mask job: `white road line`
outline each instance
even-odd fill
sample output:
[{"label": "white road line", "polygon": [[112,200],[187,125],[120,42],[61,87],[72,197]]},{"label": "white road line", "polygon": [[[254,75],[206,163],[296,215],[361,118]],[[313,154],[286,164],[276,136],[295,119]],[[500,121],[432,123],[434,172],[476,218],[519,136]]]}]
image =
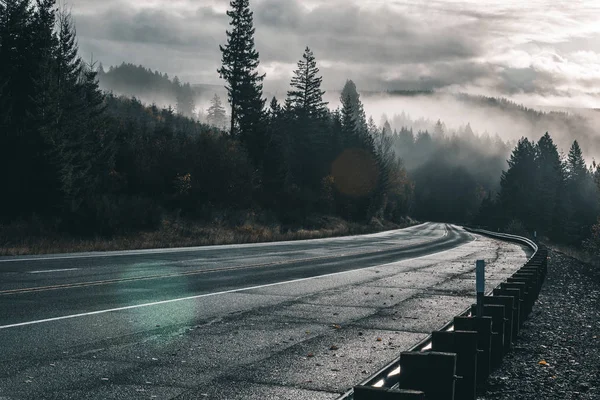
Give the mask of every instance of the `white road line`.
[{"label": "white road line", "polygon": [[220,295],[240,292],[276,286],[289,283],[294,283],[327,277],[345,274],[366,269],[382,267],[392,265],[404,261],[418,259],[437,255],[458,249],[472,243],[478,239],[472,235],[473,240],[457,247],[426,255],[379,265],[362,268],[310,277],[249,287],[186,297],[128,306],[83,313],[64,316],[32,321],[0,326],[0,330],[45,323],[63,320],[108,313],[127,310],[147,307],[166,304]]},{"label": "white road line", "polygon": [[19,256],[12,258],[0,258],[0,263],[32,261],[65,260],[63,259],[82,259],[102,257],[128,256],[165,254],[196,251],[223,250],[231,249],[260,247],[271,246],[296,245],[300,245],[304,243],[308,243],[334,241],[348,241],[358,237],[375,238],[401,232],[405,234],[408,230],[430,224],[431,223],[422,223],[405,228],[362,235],[355,235],[313,239],[272,242],[252,243],[221,245],[200,246],[192,247],[170,248],[112,251],[105,252],[56,255],[48,255],[36,257]]},{"label": "white road line", "polygon": [[66,269],[58,269],[46,270],[28,271],[28,273],[33,274],[50,273],[55,272],[72,271],[81,269],[79,268],[68,268]]}]

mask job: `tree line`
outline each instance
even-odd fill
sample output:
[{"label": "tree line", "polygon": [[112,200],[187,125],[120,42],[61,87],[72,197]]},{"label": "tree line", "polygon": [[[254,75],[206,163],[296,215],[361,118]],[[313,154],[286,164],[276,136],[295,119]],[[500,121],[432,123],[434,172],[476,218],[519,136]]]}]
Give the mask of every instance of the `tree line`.
[{"label": "tree line", "polygon": [[200,215],[206,215],[210,207],[251,207],[247,193],[252,192],[253,169],[240,145],[234,140],[207,126],[185,117],[185,111],[143,105],[140,101],[104,93],[99,89],[96,65],[84,62],[79,56],[73,20],[67,10],[58,8],[54,0],[16,0],[0,3],[0,164],[2,191],[0,198],[0,222],[7,223],[27,219],[41,220],[57,230],[79,234],[112,234],[159,227],[164,210],[191,210]]},{"label": "tree line", "polygon": [[248,0],[232,0],[228,13],[231,29],[226,32],[227,43],[220,47],[222,54],[222,65],[218,72],[225,81],[231,111],[229,133],[244,146],[261,182],[261,202],[271,208],[284,211],[286,218],[291,214],[301,219],[314,212],[333,213],[352,220],[369,221],[373,218],[398,219],[408,213],[412,195],[412,187],[401,164],[394,155],[389,133],[368,122],[355,84],[348,80],[341,94],[341,108],[331,112],[323,98],[322,81],[313,52],[307,47],[298,63],[290,83],[291,89],[282,105],[274,97],[265,112],[265,101],[262,94],[265,75],[259,73],[259,53],[255,50],[253,16]]},{"label": "tree line", "polygon": [[486,226],[511,230],[549,238],[555,241],[576,245],[580,245],[586,240],[590,238],[591,230],[596,223],[600,214],[600,170],[595,163],[587,166],[578,142],[574,141],[566,157],[562,157],[550,134],[546,133],[536,143],[524,137],[517,143],[508,161],[508,167],[501,176],[499,192],[497,196],[488,195],[483,201],[476,222]]},{"label": "tree line", "polygon": [[[253,209],[272,214],[285,223],[300,224],[311,214],[324,213],[367,222],[374,217],[399,219],[408,213],[412,191],[404,170],[393,155],[389,138],[382,131],[367,123],[356,87],[349,81],[343,95],[343,108],[332,112],[322,100],[321,80],[313,53],[307,48],[295,72],[291,90],[282,105],[274,99],[267,107],[262,97],[261,77],[256,73],[258,54],[253,49],[252,15],[246,2],[232,2],[233,10],[245,15],[239,19],[245,32],[234,30],[237,53],[230,58],[235,66],[229,79],[233,104],[228,131],[221,129],[226,112],[216,98],[210,113],[217,128],[192,120],[179,101],[176,109],[145,105],[135,98],[120,97],[100,90],[98,82],[98,66],[83,61],[79,56],[73,20],[66,10],[58,8],[54,0],[18,0],[0,4],[0,145],[3,188],[6,194],[0,201],[0,217],[5,223],[34,216],[51,221],[59,229],[74,233],[103,234],[157,228],[165,211],[193,218],[209,218],[217,210]],[[167,77],[154,74],[157,79],[164,81]],[[247,59],[239,61],[240,53]]]},{"label": "tree line", "polygon": [[106,71],[101,63],[98,64],[96,71],[100,87],[106,91],[119,93],[144,99],[152,99],[151,103],[155,103],[157,99],[164,101],[165,104],[174,104],[178,113],[188,117],[194,117],[196,93],[188,82],[182,82],[176,75],[172,80],[165,72],[164,74],[157,71],[153,71],[141,65],[136,65],[124,62],[120,65],[115,67],[112,66]]},{"label": "tree line", "polygon": [[[92,235],[110,235],[160,227],[164,214],[213,221],[224,218],[235,224],[236,210],[249,210],[269,221],[291,226],[305,226],[313,215],[333,215],[365,224],[385,220],[399,222],[409,215],[420,219],[466,223],[473,222],[495,229],[518,228],[577,245],[587,238],[599,212],[597,195],[599,175],[595,166],[588,168],[576,142],[564,161],[548,134],[535,143],[523,138],[513,151],[506,170],[506,157],[511,147],[500,139],[476,135],[468,125],[451,134],[440,120],[431,128],[415,132],[408,126],[395,130],[385,118],[379,126],[366,115],[357,86],[349,79],[340,94],[341,106],[333,111],[325,101],[317,60],[308,46],[300,56],[285,99],[264,100],[262,88],[264,76],[259,73],[259,53],[255,50],[253,17],[248,0],[231,0],[229,14],[231,23],[222,52],[222,67],[217,71],[226,82],[231,113],[227,114],[217,95],[208,111],[208,125],[190,117],[194,108],[193,99],[178,98],[176,109],[143,104],[140,100],[101,91],[97,74],[109,74],[91,62],[86,63],[79,57],[73,20],[68,12],[56,6],[55,0],[17,0],[0,4],[0,177],[4,195],[0,199],[0,222],[5,223],[34,217],[43,219],[60,231]],[[169,77],[154,72],[151,78],[167,84]],[[119,73],[139,68],[127,65]],[[186,87],[173,81],[170,85]]]}]

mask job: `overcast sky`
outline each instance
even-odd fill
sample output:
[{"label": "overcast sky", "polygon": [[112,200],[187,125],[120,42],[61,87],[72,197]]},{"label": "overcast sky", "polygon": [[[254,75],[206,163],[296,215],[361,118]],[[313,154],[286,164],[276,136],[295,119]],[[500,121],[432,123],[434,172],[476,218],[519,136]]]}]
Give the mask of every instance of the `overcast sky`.
[{"label": "overcast sky", "polygon": [[[297,61],[307,45],[315,52],[327,89],[340,89],[346,79],[353,79],[360,89],[429,89],[459,91],[489,95],[502,95],[527,104],[600,107],[600,1],[520,0],[492,1],[426,0],[422,1],[364,0],[251,0],[256,31],[256,45],[261,57],[261,67],[267,74],[266,86],[285,88]],[[229,2],[225,0],[71,0],[69,4],[75,17],[81,51],[86,60],[92,56],[106,66],[131,62],[169,73],[192,83],[220,83],[216,70],[220,61],[219,44],[224,44],[228,20],[225,14]]]}]

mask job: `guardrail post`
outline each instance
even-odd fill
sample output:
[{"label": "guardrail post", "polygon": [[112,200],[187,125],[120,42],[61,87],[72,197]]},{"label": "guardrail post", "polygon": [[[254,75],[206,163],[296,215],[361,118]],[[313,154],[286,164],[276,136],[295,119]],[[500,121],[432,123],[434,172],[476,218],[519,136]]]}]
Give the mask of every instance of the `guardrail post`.
[{"label": "guardrail post", "polygon": [[402,352],[400,358],[400,366],[399,387],[402,389],[418,390],[424,392],[427,400],[454,400],[456,365],[456,354],[430,351],[432,352]]},{"label": "guardrail post", "polygon": [[491,351],[492,329],[492,318],[488,317],[454,317],[454,329],[458,331],[477,331],[477,346],[478,350],[477,361],[477,370],[476,375],[477,383],[483,383],[489,375],[491,370]]},{"label": "guardrail post", "polygon": [[525,289],[526,296],[526,300],[525,305],[526,305],[525,312],[525,320],[531,312],[536,299],[535,288],[534,290],[534,285],[530,280],[523,277],[519,277],[511,276],[506,279],[507,283],[511,283],[513,284],[518,283],[524,285]]},{"label": "guardrail post", "polygon": [[496,297],[505,296],[513,298],[513,312],[512,331],[512,335],[513,341],[516,341],[519,333],[521,309],[523,301],[521,298],[521,293],[519,289],[499,288],[495,288],[493,291],[493,296]]},{"label": "guardrail post", "polygon": [[[505,316],[504,321],[504,354],[508,354],[512,348],[513,338],[513,323],[517,323],[518,323],[518,317],[516,313],[514,309],[514,298],[506,296],[485,296],[483,302],[487,305],[500,305],[504,307],[504,312]],[[517,321],[515,322],[515,317],[517,316]]]},{"label": "guardrail post", "polygon": [[539,283],[537,273],[533,272],[523,271],[519,270],[512,275],[511,278],[519,278],[524,280],[522,281],[528,282],[531,286],[533,290],[533,301],[537,300],[539,293],[541,287]]},{"label": "guardrail post", "polygon": [[456,374],[460,377],[455,384],[455,398],[462,400],[476,400],[476,391],[477,351],[477,343],[478,341],[477,332],[473,331],[458,331],[436,331],[432,332],[432,351],[452,353],[456,353]]},{"label": "guardrail post", "polygon": [[[520,314],[519,318],[520,322],[520,327],[522,327],[529,314],[529,310],[530,306],[531,296],[528,291],[526,283],[518,281],[507,281],[500,284],[501,289],[515,289],[519,290],[522,301],[520,308]],[[507,279],[512,279],[511,277]]]},{"label": "guardrail post", "polygon": [[[492,331],[491,354],[491,364],[493,368],[497,368],[501,364],[504,353],[504,321],[505,317],[504,306],[498,305],[484,305],[484,316],[488,316],[492,318]],[[474,313],[477,305],[472,305],[471,312]]]}]

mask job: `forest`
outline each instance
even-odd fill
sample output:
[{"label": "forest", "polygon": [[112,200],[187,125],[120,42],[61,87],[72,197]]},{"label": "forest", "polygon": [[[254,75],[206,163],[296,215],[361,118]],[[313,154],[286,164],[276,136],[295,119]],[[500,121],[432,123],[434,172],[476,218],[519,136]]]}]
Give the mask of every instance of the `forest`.
[{"label": "forest", "polygon": [[[115,67],[111,66],[106,72],[100,62],[96,69],[98,82],[101,89],[107,92],[116,93],[129,97],[135,97],[141,100],[148,98],[157,99],[164,105],[175,104],[179,114],[192,118],[194,117],[195,102],[197,97],[195,91],[188,82],[183,83],[176,75],[173,79],[169,78],[168,74],[157,71],[152,71],[142,66],[123,62],[121,65]],[[151,103],[159,103],[156,100]]]},{"label": "forest", "polygon": [[[131,63],[106,70],[101,65],[84,61],[79,54],[74,23],[67,9],[58,7],[55,0],[18,0],[0,3],[0,175],[3,191],[0,201],[0,246],[18,243],[19,235],[54,234],[78,238],[111,237],[158,230],[166,224],[181,220],[229,226],[247,225],[248,220],[283,231],[319,227],[318,218],[333,217],[375,230],[428,220],[468,224],[547,237],[555,241],[598,250],[600,231],[598,224],[600,174],[596,165],[587,166],[577,141],[564,158],[548,133],[540,132],[538,142],[523,138],[515,145],[498,137],[474,132],[468,124],[457,130],[448,130],[441,120],[429,128],[414,130],[411,121],[382,120],[379,124],[367,117],[359,90],[351,79],[340,92],[340,106],[333,110],[325,100],[317,59],[308,46],[300,55],[285,99],[264,99],[259,54],[255,47],[253,17],[248,0],[233,0],[228,14],[231,22],[222,47],[222,67],[217,71],[226,84],[228,109],[215,94],[207,116],[201,123],[194,113],[194,91],[189,84]],[[158,88],[172,98],[177,106],[165,108],[111,91],[125,86]],[[36,227],[15,231],[14,226]]]}]

